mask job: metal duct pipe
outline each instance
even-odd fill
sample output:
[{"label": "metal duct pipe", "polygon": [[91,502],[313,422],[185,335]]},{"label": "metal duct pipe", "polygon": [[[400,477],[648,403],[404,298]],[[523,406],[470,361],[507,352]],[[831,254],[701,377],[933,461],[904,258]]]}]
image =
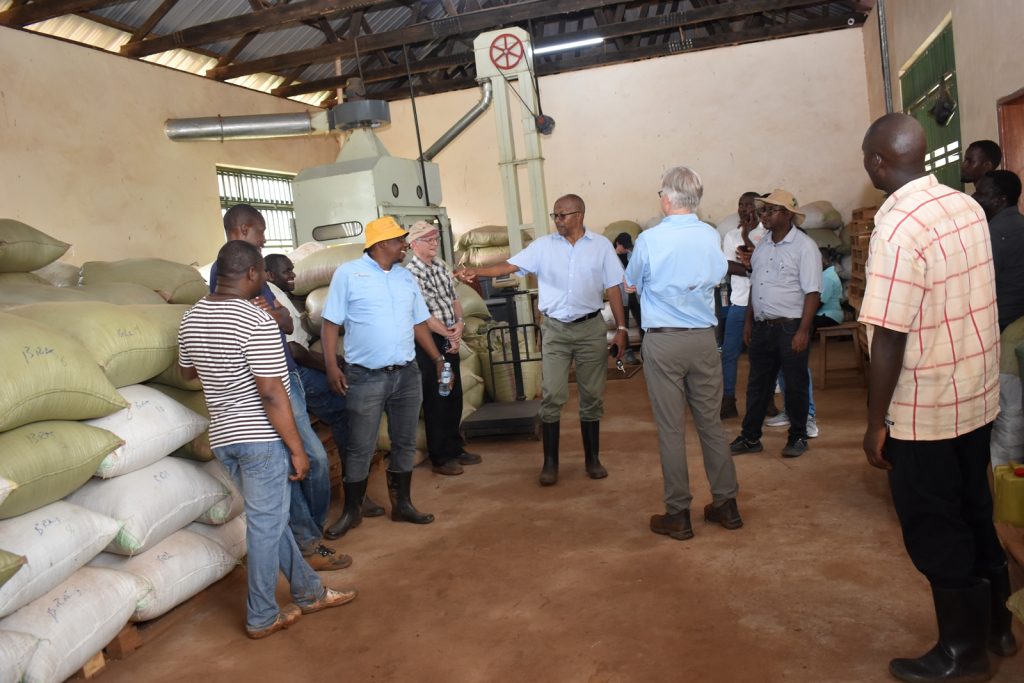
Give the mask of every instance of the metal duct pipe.
[{"label": "metal duct pipe", "polygon": [[458,121],[447,131],[439,137],[437,141],[423,153],[420,159],[424,161],[430,161],[445,148],[490,106],[492,99],[492,83],[488,80],[480,83],[481,95],[480,100]]},{"label": "metal duct pipe", "polygon": [[881,57],[886,113],[890,113],[894,112],[893,96],[891,78],[891,70],[889,60],[889,49],[887,23],[886,6],[885,0],[879,0],[877,5],[879,25]]},{"label": "metal duct pipe", "polygon": [[176,141],[211,140],[215,141],[277,138],[325,134],[329,132],[325,111],[312,114],[305,112],[299,113],[234,116],[226,117],[222,116],[178,119],[170,119],[165,122],[165,133],[169,139]]}]

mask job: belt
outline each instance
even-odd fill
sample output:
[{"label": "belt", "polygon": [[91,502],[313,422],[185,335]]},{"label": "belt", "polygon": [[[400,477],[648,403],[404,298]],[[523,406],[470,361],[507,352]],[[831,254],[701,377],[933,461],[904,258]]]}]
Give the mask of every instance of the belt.
[{"label": "belt", "polygon": [[681,331],[695,331],[711,329],[710,327],[693,328],[687,327],[653,327],[646,329],[646,333],[665,333]]},{"label": "belt", "polygon": [[593,318],[597,316],[601,313],[601,310],[597,310],[573,320],[569,321],[559,321],[568,324],[574,324],[586,321]]},{"label": "belt", "polygon": [[354,366],[370,372],[382,372],[391,373],[396,372],[409,365],[411,361],[405,363],[389,365],[379,368],[370,368],[357,364],[351,364]]},{"label": "belt", "polygon": [[795,318],[772,318],[774,319],[755,320],[755,324],[758,324],[772,326],[778,326],[786,324],[793,322],[799,322],[799,319]]}]

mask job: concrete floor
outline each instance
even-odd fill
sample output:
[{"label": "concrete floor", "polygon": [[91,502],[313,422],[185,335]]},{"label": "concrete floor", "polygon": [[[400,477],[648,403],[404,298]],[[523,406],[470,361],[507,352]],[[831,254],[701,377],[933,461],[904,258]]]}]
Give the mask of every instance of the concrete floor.
[{"label": "concrete floor", "polygon": [[[744,528],[734,532],[702,522],[699,511],[710,498],[692,423],[686,437],[693,490],[696,538],[681,543],[648,531],[649,515],[663,511],[656,438],[642,373],[628,380],[608,382],[601,456],[611,475],[600,482],[585,478],[574,398],[562,424],[562,476],[557,486],[543,489],[535,483],[541,460],[539,441],[481,440],[470,445],[486,459],[462,476],[446,478],[420,467],[414,478],[414,503],[438,519],[425,527],[372,518],[334,545],[355,558],[350,570],[322,575],[329,586],[357,586],[361,595],[351,605],[302,618],[293,628],[260,642],[244,636],[245,572],[240,568],[207,591],[194,614],[124,660],[109,662],[101,681],[289,681],[308,680],[452,682],[830,682],[888,681],[887,662],[893,656],[918,656],[934,644],[935,630],[928,587],[905,556],[883,473],[868,466],[860,449],[866,394],[855,378],[816,394],[821,435],[799,460],[781,460],[785,429],[766,430],[764,453],[737,457]],[[998,681],[1024,681],[1024,656],[995,662]],[[374,473],[370,490],[378,501],[387,500],[382,474]],[[730,441],[739,431],[739,419],[725,422]],[[745,383],[745,357],[739,374]]]}]

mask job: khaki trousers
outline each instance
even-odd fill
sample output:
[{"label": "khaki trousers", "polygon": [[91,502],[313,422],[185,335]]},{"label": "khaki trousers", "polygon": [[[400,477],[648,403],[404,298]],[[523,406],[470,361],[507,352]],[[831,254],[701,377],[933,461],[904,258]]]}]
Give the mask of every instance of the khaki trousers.
[{"label": "khaki trousers", "polygon": [[689,405],[702,447],[704,466],[714,501],[722,501],[737,496],[738,488],[735,468],[720,418],[723,387],[721,360],[717,350],[714,328],[650,332],[645,335],[642,348],[644,374],[658,432],[659,447],[664,483],[664,499],[667,513],[674,514],[690,508],[692,497],[690,490],[685,444],[685,405]]},{"label": "khaki trousers", "polygon": [[608,347],[606,337],[606,326],[601,314],[580,323],[564,323],[551,318],[545,318],[542,324],[542,397],[540,415],[542,422],[549,423],[559,421],[562,407],[569,398],[568,377],[571,364],[575,361],[576,378],[579,394],[579,415],[581,421],[599,421],[603,414],[603,396],[607,374]]}]

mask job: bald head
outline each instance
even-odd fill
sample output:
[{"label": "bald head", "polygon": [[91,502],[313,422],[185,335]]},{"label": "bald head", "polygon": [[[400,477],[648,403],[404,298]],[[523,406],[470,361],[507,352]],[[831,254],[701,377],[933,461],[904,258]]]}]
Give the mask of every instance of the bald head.
[{"label": "bald head", "polygon": [[924,130],[918,121],[911,116],[900,113],[892,113],[884,116],[875,121],[866,132],[862,146],[864,157],[864,167],[876,188],[890,193],[912,180],[925,174],[924,159],[927,149],[927,143]]}]

